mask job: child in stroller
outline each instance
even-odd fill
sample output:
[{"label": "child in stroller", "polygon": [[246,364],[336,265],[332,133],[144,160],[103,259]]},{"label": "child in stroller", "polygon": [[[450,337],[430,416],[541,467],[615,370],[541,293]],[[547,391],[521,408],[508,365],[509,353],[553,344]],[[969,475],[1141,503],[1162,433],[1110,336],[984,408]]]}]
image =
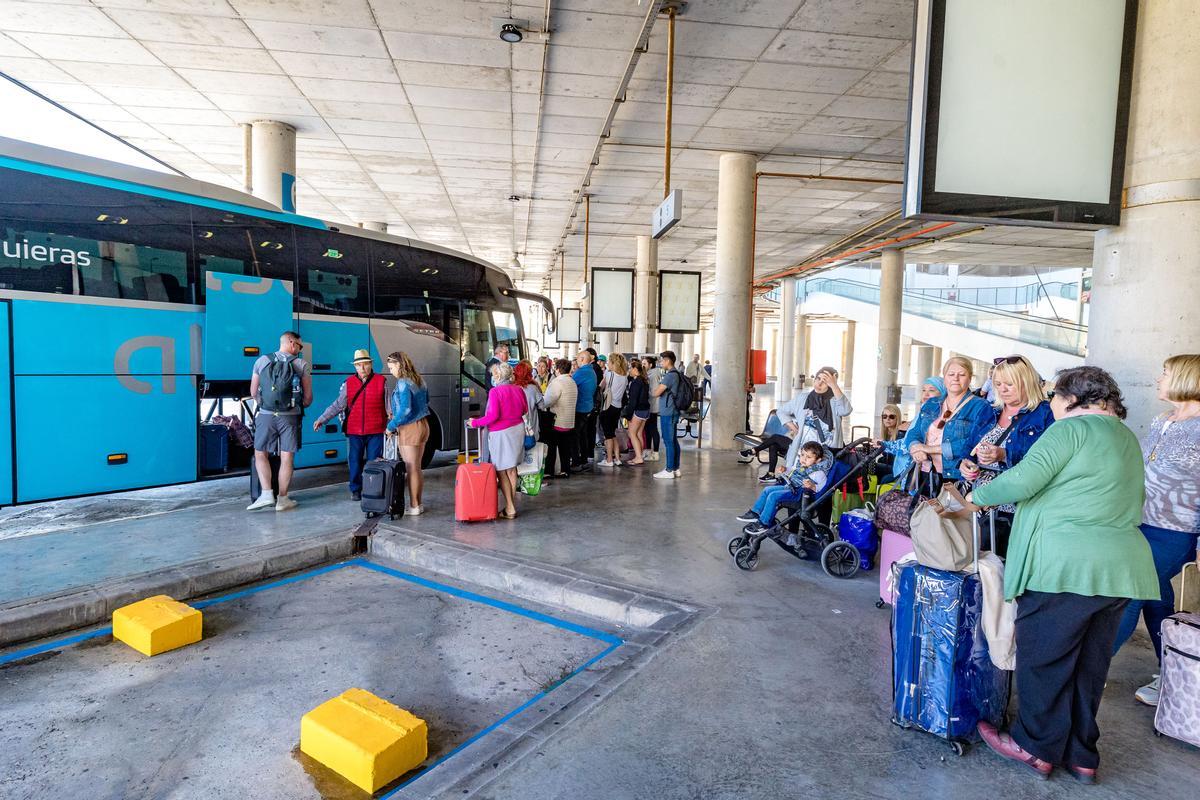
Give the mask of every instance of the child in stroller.
[{"label": "child in stroller", "polygon": [[[816,443],[806,443],[801,450],[796,467],[787,474],[788,483],[766,488],[753,508],[737,519],[747,523],[740,535],[730,540],[728,549],[738,567],[744,570],[753,570],[757,564],[759,550],[764,539],[771,539],[782,549],[799,559],[808,559],[812,553],[819,553],[823,570],[832,577],[849,578],[859,570],[861,556],[854,544],[838,539],[821,519],[820,509],[829,507],[833,493],[856,477],[867,473],[882,451],[866,438],[853,442],[834,454]],[[776,516],[780,507],[789,511],[781,521]],[[811,483],[811,489],[804,486],[805,480]]]},{"label": "child in stroller", "polygon": [[814,441],[806,443],[801,447],[796,465],[784,475],[776,479],[774,484],[764,489],[751,509],[736,518],[739,522],[749,523],[744,530],[749,533],[758,533],[773,525],[778,508],[782,503],[811,498],[823,489],[827,481],[827,472],[833,461],[833,456],[820,444]]}]

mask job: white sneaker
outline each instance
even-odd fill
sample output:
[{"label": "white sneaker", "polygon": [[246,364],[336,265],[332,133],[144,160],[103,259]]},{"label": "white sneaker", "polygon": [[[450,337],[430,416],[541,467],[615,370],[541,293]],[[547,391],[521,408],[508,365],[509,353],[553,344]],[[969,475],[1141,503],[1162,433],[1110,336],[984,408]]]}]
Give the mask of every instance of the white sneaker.
[{"label": "white sneaker", "polygon": [[659,456],[658,452],[652,451],[643,453],[643,461],[659,461]]},{"label": "white sneaker", "polygon": [[280,512],[289,511],[297,507],[297,503],[289,497],[285,495],[278,498],[275,503],[275,511]]},{"label": "white sneaker", "polygon": [[663,469],[662,471],[653,474],[653,477],[657,479],[672,480],[676,478],[677,474],[672,471]]},{"label": "white sneaker", "polygon": [[419,515],[423,513],[423,506],[410,506],[405,509],[405,514],[414,516]]},{"label": "white sneaker", "polygon": [[674,470],[674,477],[678,478],[681,477],[681,471],[677,469],[678,470]]},{"label": "white sneaker", "polygon": [[612,467],[616,466],[616,464],[606,459],[605,460],[597,462],[597,466],[602,467]]},{"label": "white sneaker", "polygon": [[274,507],[276,500],[273,492],[262,492],[258,498],[245,508],[249,511],[258,510]]},{"label": "white sneaker", "polygon": [[1150,706],[1157,706],[1159,702],[1160,690],[1160,675],[1155,674],[1150,683],[1138,689],[1135,693],[1135,699],[1144,704]]}]

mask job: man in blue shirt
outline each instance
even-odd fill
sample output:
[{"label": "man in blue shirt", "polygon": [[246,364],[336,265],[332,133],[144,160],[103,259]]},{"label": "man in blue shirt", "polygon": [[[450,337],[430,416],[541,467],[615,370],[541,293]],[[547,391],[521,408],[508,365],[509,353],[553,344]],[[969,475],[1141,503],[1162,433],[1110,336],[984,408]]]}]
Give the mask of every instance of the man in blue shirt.
[{"label": "man in blue shirt", "polygon": [[586,350],[581,350],[577,356],[575,369],[572,373],[572,377],[577,386],[575,428],[578,444],[575,455],[577,460],[574,465],[575,471],[580,471],[588,467],[590,458],[595,450],[594,432],[591,441],[587,441],[589,426],[589,419],[595,412],[594,396],[598,384],[596,374],[591,364],[592,355]]},{"label": "man in blue shirt", "polygon": [[653,391],[660,399],[659,422],[662,442],[665,453],[666,465],[664,469],[654,474],[654,478],[672,480],[679,477],[680,451],[677,435],[679,412],[674,396],[679,390],[680,382],[683,377],[676,368],[676,354],[668,349],[660,354],[659,359],[663,372],[659,386]]}]

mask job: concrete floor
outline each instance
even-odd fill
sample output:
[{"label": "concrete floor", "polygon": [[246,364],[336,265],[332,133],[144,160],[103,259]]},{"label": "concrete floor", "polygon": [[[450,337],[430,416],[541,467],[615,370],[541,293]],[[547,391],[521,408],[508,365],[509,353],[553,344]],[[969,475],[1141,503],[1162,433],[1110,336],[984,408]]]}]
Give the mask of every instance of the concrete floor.
[{"label": "concrete floor", "polygon": [[538,498],[521,498],[516,521],[462,525],[452,522],[452,469],[429,472],[425,516],[402,519],[402,527],[652,590],[719,610],[665,650],[593,710],[565,726],[479,793],[487,798],[771,798],[800,796],[854,800],[885,797],[1024,798],[1195,798],[1200,750],[1151,735],[1152,711],[1133,702],[1132,693],[1155,668],[1145,639],[1136,639],[1115,658],[1101,715],[1101,784],[1086,788],[1059,774],[1043,785],[981,747],[958,759],[936,738],[891,726],[888,613],[874,608],[878,578],[873,571],[844,582],[827,578],[816,564],[800,562],[767,544],[755,573],[739,572],[725,550],[727,540],[739,530],[731,516],[745,509],[757,492],[754,468],[736,464],[730,454],[684,450],[682,480],[666,482],[650,479],[651,467],[617,469],[547,486]]},{"label": "concrete floor", "polygon": [[349,687],[362,687],[415,712],[429,723],[430,764],[610,647],[610,643],[353,564],[204,608],[205,640],[149,660],[106,635],[0,667],[0,795],[7,798],[110,797],[237,798],[366,797],[296,750],[302,714]]}]

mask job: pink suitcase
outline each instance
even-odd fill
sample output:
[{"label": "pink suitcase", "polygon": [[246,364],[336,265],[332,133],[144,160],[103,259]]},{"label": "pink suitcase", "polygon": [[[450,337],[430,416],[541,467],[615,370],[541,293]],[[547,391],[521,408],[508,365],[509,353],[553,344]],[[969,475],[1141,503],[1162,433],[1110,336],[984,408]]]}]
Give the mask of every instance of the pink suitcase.
[{"label": "pink suitcase", "polygon": [[881,538],[879,554],[879,599],[876,604],[880,609],[885,604],[893,604],[895,597],[888,587],[892,564],[906,555],[912,553],[914,549],[911,538],[907,535],[884,529],[881,533]]}]

